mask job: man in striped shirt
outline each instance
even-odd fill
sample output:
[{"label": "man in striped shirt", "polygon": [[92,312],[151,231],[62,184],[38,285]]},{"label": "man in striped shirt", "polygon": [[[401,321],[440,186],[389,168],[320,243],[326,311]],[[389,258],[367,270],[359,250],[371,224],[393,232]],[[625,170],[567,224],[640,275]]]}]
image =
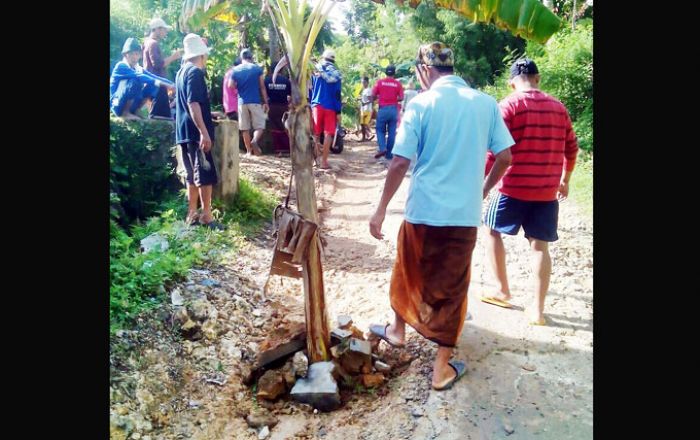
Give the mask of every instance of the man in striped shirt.
[{"label": "man in striped shirt", "polygon": [[[506,255],[501,233],[516,235],[522,226],[533,253],[533,268],[536,280],[534,304],[527,310],[529,322],[534,325],[546,325],[543,313],[545,296],[549,286],[551,267],[548,243],[557,240],[558,202],[568,197],[568,184],[575,165],[578,148],[576,139],[568,112],[561,102],[538,89],[540,77],[536,64],[532,60],[525,58],[515,62],[511,68],[510,85],[515,91],[499,103],[503,118],[515,142],[511,149],[512,163],[499,184],[497,196],[492,199],[484,218],[484,223],[490,230],[487,240],[487,246],[491,268],[497,279],[497,291],[494,295],[482,297],[483,301],[504,307],[511,307],[509,301],[511,297],[507,276],[505,259]],[[493,162],[493,156],[490,152],[486,168],[487,174]]]}]

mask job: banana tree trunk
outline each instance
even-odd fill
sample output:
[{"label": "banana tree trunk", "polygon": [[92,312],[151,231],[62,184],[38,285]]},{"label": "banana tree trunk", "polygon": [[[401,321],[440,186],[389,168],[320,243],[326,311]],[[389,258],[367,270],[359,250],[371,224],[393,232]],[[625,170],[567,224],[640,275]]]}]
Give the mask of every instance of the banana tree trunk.
[{"label": "banana tree trunk", "polygon": [[278,39],[273,26],[270,26],[268,30],[269,42],[269,58],[271,61],[271,68],[274,68],[276,64],[279,60],[281,58]]},{"label": "banana tree trunk", "polygon": [[[300,214],[312,221],[318,223],[317,206],[312,168],[313,156],[313,146],[311,138],[311,114],[308,106],[298,107],[300,93],[296,84],[292,80],[292,97],[296,100],[294,110],[290,111],[289,122],[290,128],[289,132],[291,156],[296,184],[297,205]],[[303,279],[305,299],[305,312],[307,332],[307,348],[310,362],[329,361],[330,335],[326,311],[322,268],[317,230],[309,246],[309,257],[303,267]]]}]

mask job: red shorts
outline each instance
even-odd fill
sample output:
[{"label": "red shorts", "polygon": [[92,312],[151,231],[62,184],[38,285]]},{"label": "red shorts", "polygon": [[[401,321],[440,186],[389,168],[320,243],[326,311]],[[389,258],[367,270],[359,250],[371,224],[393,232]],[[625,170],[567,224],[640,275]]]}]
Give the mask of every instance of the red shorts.
[{"label": "red shorts", "polygon": [[322,130],[326,135],[334,136],[336,131],[336,124],[337,116],[335,111],[327,109],[319,105],[312,108],[312,112],[314,124],[314,135],[320,136]]}]

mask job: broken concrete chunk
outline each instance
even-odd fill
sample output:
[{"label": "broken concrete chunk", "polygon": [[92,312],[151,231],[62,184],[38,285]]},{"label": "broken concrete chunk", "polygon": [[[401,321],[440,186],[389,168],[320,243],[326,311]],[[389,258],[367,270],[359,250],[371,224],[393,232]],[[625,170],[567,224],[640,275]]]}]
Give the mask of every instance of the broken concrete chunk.
[{"label": "broken concrete chunk", "polygon": [[384,382],[385,378],[382,373],[376,373],[374,374],[363,374],[361,377],[361,381],[364,386],[369,388],[372,387],[378,387]]},{"label": "broken concrete chunk", "polygon": [[331,339],[336,341],[333,342],[340,343],[346,339],[347,339],[354,335],[351,331],[337,328],[331,331]]},{"label": "broken concrete chunk", "polygon": [[257,397],[268,400],[274,400],[286,391],[286,386],[284,378],[282,374],[275,370],[267,370],[258,381],[258,386]]},{"label": "broken concrete chunk", "polygon": [[303,352],[299,351],[294,356],[292,360],[292,367],[293,365],[292,371],[296,377],[306,377],[308,370],[309,364],[308,359]]},{"label": "broken concrete chunk", "polygon": [[374,367],[378,372],[382,373],[386,373],[390,371],[391,367],[387,364],[381,361],[375,361],[374,366]]},{"label": "broken concrete chunk", "polygon": [[341,354],[340,359],[340,364],[349,374],[364,373],[370,373],[372,365],[371,360],[371,347],[369,342],[360,340],[355,338],[350,338],[348,350]]},{"label": "broken concrete chunk", "polygon": [[348,315],[341,315],[337,317],[338,323],[338,327],[341,329],[349,329],[349,328],[353,323],[353,322],[352,318]]},{"label": "broken concrete chunk", "polygon": [[340,397],[337,383],[333,376],[333,372],[336,366],[331,362],[318,362],[309,366],[307,377],[298,379],[290,394],[296,400],[302,403],[306,403],[311,405],[316,409],[323,411],[332,411],[340,406]]}]

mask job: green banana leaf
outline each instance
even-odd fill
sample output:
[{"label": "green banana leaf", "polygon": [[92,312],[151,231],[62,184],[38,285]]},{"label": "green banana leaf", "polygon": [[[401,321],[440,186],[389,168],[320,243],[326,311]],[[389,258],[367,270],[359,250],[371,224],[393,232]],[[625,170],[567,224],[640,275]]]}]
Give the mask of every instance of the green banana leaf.
[{"label": "green banana leaf", "polygon": [[[563,21],[538,0],[433,0],[436,7],[455,11],[475,23],[492,23],[498,27],[509,31],[517,36],[542,43],[546,43],[550,37],[560,29]],[[422,0],[409,0],[409,7],[416,8]],[[385,4],[385,0],[371,0],[376,3]],[[393,0],[399,4],[404,5],[404,0]]]}]

